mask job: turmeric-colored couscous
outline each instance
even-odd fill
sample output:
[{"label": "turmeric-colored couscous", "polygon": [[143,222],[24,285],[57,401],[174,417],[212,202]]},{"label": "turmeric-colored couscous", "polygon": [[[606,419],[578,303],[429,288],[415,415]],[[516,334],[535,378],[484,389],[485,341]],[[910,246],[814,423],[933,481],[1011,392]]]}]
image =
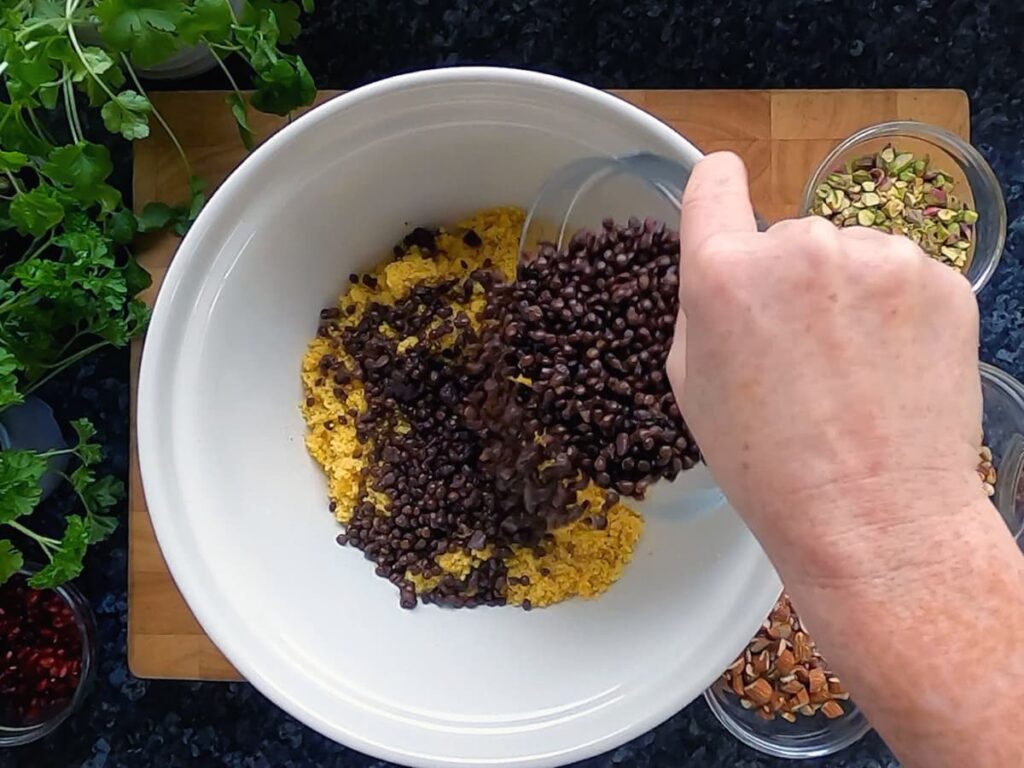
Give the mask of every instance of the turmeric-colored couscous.
[{"label": "turmeric-colored couscous", "polygon": [[[305,396],[301,409],[308,426],[307,448],[326,473],[331,511],[346,528],[338,541],[359,545],[370,559],[376,558],[378,574],[390,579],[401,589],[403,606],[415,605],[415,598],[448,605],[513,604],[529,607],[546,606],[570,598],[599,596],[624,572],[642,532],[642,518],[603,489],[578,477],[575,481],[576,504],[586,513],[547,532],[532,544],[494,544],[495,535],[483,523],[475,532],[461,519],[434,520],[427,515],[434,498],[444,499],[445,487],[463,493],[469,508],[475,501],[466,484],[474,482],[456,462],[436,457],[437,477],[405,480],[391,468],[405,466],[395,458],[415,436],[417,458],[446,450],[430,434],[418,435],[416,424],[423,398],[405,397],[405,388],[419,384],[414,379],[436,377],[443,395],[446,384],[437,361],[464,366],[472,379],[474,332],[486,322],[487,282],[480,274],[489,271],[507,282],[515,277],[523,212],[514,208],[490,208],[430,237],[408,238],[395,255],[365,275],[355,276],[335,307],[323,311],[321,330],[310,343],[301,367]],[[488,503],[499,504],[485,483],[478,495]],[[423,374],[402,379],[400,365]],[[419,514],[419,523],[399,524]],[[450,525],[446,539],[437,531]],[[453,413],[464,406],[452,400]],[[445,425],[458,421],[445,414]],[[356,344],[367,345],[353,355]],[[438,294],[441,304],[430,305]]]}]

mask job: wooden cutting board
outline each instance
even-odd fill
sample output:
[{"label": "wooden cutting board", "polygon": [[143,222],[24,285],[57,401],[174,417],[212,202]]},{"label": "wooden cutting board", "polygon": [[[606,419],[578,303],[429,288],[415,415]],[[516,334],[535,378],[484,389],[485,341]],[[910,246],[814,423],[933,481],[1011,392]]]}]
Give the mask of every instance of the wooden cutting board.
[{"label": "wooden cutting board", "polygon": [[[869,124],[896,119],[913,119],[937,124],[969,139],[969,105],[965,92],[952,90],[738,91],[684,91],[634,90],[618,94],[663,119],[705,151],[730,149],[741,155],[748,166],[755,207],[769,222],[796,214],[806,179],[826,153],[847,135]],[[135,416],[138,371],[142,342],[135,342],[132,348],[131,391],[131,429],[128,664],[135,676],[150,678],[237,680],[240,676],[205,635],[176,588],[157,545],[146,506],[138,467]],[[222,92],[166,92],[152,95],[155,108],[175,131],[196,172],[214,188],[246,157]],[[150,201],[175,202],[185,197],[186,175],[176,150],[164,131],[154,127],[154,135],[134,146],[134,200],[137,211]],[[139,250],[140,262],[153,274],[153,285],[144,296],[150,303],[155,297],[179,239],[162,234],[148,239]],[[251,123],[258,136],[265,137],[285,123],[284,119],[252,114]],[[321,102],[338,94],[322,93]]]}]

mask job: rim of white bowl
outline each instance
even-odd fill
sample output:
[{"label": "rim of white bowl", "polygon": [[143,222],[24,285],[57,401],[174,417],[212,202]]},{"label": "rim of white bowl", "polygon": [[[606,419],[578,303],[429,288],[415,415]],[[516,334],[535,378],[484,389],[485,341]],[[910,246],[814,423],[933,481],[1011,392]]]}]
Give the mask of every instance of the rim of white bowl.
[{"label": "rim of white bowl", "polygon": [[[169,447],[162,440],[158,424],[166,395],[164,391],[168,378],[160,374],[169,362],[177,331],[169,321],[174,311],[174,299],[202,255],[195,246],[211,230],[234,195],[251,187],[252,179],[275,150],[350,106],[416,86],[484,81],[557,91],[614,111],[627,111],[643,130],[676,146],[681,154],[696,161],[703,155],[694,145],[660,119],[614,95],[586,85],[555,76],[524,70],[489,67],[457,67],[422,71],[392,77],[355,89],[328,101],[305,114],[266,140],[228,177],[202,211],[181,244],[167,272],[153,312],[140,367],[138,406],[138,443],[141,474],[155,533],[173,579],[207,635],[249,683],[289,714],[323,735],[374,757],[413,766],[515,765],[532,767],[562,765],[591,757],[615,748],[661,724],[699,696],[718,674],[717,668],[705,681],[679,688],[649,704],[639,715],[611,734],[553,752],[542,750],[500,759],[428,754],[370,740],[309,709],[261,672],[261,665],[246,652],[245,637],[237,636],[218,610],[216,594],[190,566],[188,547],[171,520],[178,505]],[[754,605],[763,604],[758,614],[767,614],[781,587],[768,578],[748,600]],[[732,659],[722,657],[722,668]]]}]

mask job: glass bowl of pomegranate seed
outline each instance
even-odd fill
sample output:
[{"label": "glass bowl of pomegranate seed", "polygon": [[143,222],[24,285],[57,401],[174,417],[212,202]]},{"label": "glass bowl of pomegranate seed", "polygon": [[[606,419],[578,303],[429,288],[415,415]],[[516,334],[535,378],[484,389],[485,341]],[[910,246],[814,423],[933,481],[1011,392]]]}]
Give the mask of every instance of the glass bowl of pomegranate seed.
[{"label": "glass bowl of pomegranate seed", "polygon": [[28,580],[37,568],[25,567],[0,586],[0,747],[23,745],[40,739],[52,732],[78,708],[86,695],[95,675],[95,622],[89,603],[74,586],[68,584],[52,589],[34,589],[28,585]]}]

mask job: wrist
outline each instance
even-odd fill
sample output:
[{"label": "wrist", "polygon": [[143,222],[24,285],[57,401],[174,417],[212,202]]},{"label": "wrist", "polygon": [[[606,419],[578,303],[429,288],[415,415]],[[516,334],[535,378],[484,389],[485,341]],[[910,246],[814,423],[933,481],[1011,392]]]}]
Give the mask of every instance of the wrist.
[{"label": "wrist", "polygon": [[842,586],[864,581],[879,584],[944,567],[951,547],[958,547],[965,526],[991,528],[1003,523],[982,490],[976,474],[920,471],[911,477],[881,474],[829,484],[799,493],[777,495],[756,505],[746,519],[787,583],[801,582]]}]

